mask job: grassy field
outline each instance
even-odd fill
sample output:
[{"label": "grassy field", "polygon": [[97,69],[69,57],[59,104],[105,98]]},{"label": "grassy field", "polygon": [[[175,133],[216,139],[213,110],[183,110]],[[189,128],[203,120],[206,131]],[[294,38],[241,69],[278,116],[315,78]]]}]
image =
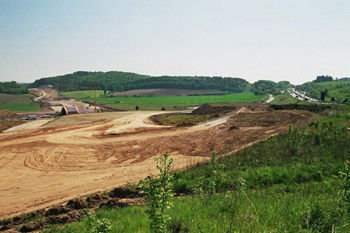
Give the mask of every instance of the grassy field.
[{"label": "grassy field", "polygon": [[310,104],[310,103],[305,101],[301,101],[293,97],[289,94],[278,94],[280,95],[276,95],[274,99],[271,103],[272,104],[282,105],[285,104]]},{"label": "grassy field", "polygon": [[280,95],[276,95],[274,99],[271,103],[272,104],[290,104],[299,103],[303,101],[300,101],[288,94],[278,94]]},{"label": "grassy field", "polygon": [[[160,110],[163,106],[168,110],[173,110],[190,106],[195,106],[206,103],[211,103],[220,102],[224,103],[237,102],[254,102],[265,99],[269,99],[267,95],[255,95],[250,92],[245,92],[243,93],[237,93],[225,95],[221,95],[215,96],[211,95],[205,96],[169,96],[147,97],[98,97],[97,100],[98,103],[103,104],[121,109],[130,110],[135,110],[135,106],[138,105],[140,108],[140,110]],[[92,102],[94,99],[90,97],[88,98],[79,98],[80,100]]]},{"label": "grassy field", "polygon": [[[167,226],[169,232],[311,232],[350,232],[350,199],[346,198],[346,190],[350,190],[345,178],[339,177],[339,172],[344,170],[344,162],[350,159],[350,133],[346,128],[350,126],[350,117],[349,112],[342,112],[327,118],[324,118],[312,123],[305,129],[290,129],[289,133],[271,138],[229,156],[213,160],[209,163],[200,164],[193,168],[183,171],[179,171],[174,174],[174,190],[179,196],[172,199],[173,207],[166,212],[171,218]],[[100,222],[86,218],[80,222],[67,225],[62,228],[52,227],[46,232],[89,232],[94,227],[101,226],[101,223],[111,223],[111,232],[149,232],[150,221],[144,211],[146,207],[126,207],[115,209],[106,208],[97,210],[96,217]],[[214,186],[216,193],[210,194],[208,186]]]},{"label": "grassy field", "polygon": [[31,97],[33,97],[33,95],[29,94],[18,95],[0,94],[0,109],[2,110],[4,109],[14,111],[38,111],[40,110],[38,104],[31,101]]},{"label": "grassy field", "polygon": [[[74,98],[78,99],[83,98],[93,98],[94,96],[94,90],[81,90],[83,91],[78,91],[64,92],[60,92],[61,95],[67,98]],[[96,92],[96,96],[99,97],[104,95],[104,91],[102,90],[97,90]]]},{"label": "grassy field", "polygon": [[1,110],[6,109],[6,110],[22,112],[29,111],[39,111],[40,109],[37,103],[33,103],[30,102],[26,103],[0,103],[0,108]]}]

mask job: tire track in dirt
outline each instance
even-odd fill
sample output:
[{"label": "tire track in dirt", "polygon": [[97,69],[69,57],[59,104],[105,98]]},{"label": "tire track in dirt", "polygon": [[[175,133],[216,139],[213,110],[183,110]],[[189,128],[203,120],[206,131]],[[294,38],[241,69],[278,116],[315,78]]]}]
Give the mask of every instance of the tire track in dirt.
[{"label": "tire track in dirt", "polygon": [[[161,127],[150,124],[146,119],[151,115],[156,113],[143,112],[98,114],[89,116],[75,116],[62,118],[54,121],[42,127],[22,132],[16,132],[0,134],[0,218],[11,215],[35,210],[65,201],[80,195],[84,195],[139,181],[148,175],[156,172],[153,159],[155,155],[159,155],[168,150],[176,160],[174,169],[179,169],[191,166],[199,162],[207,161],[213,149],[220,155],[225,155],[279,133],[287,131],[289,123],[304,122],[311,118],[308,114],[289,111],[273,112],[247,112],[243,109],[239,112],[232,113],[221,118],[192,127]],[[79,119],[84,119],[84,125],[78,125]],[[230,130],[231,125],[237,125],[238,129]],[[91,123],[88,122],[91,117]]]}]

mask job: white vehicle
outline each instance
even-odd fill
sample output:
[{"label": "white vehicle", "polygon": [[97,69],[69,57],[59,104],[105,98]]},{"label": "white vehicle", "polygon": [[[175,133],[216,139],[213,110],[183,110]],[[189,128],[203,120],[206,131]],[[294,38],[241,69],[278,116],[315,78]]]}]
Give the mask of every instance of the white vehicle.
[{"label": "white vehicle", "polygon": [[25,119],[26,120],[36,120],[37,119],[37,115],[27,115]]}]

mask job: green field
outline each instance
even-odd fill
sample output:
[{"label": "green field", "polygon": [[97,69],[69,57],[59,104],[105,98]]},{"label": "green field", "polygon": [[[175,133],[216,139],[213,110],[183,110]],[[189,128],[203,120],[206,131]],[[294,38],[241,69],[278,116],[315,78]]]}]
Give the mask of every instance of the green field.
[{"label": "green field", "polygon": [[0,109],[2,110],[7,109],[5,110],[18,111],[40,111],[39,107],[37,103],[33,103],[31,99],[34,96],[30,94],[10,95],[12,94],[0,94]]},{"label": "green field", "polygon": [[310,104],[310,103],[305,101],[301,101],[293,97],[289,94],[278,94],[280,95],[276,95],[274,99],[271,103],[272,104],[282,105],[285,104]]},{"label": "green field", "polygon": [[[215,96],[211,95],[205,96],[168,96],[146,97],[97,97],[97,104],[104,104],[108,106],[112,106],[117,108],[129,110],[134,110],[136,105],[140,106],[140,110],[159,110],[164,106],[167,110],[183,108],[189,106],[197,106],[206,103],[216,103],[223,102],[221,103],[250,102],[255,102],[261,100],[268,99],[268,95],[255,95],[251,92],[246,92],[242,93],[237,93],[225,95],[221,95]],[[95,98],[89,97],[84,97],[80,98],[77,98],[83,101],[93,102]],[[73,97],[73,95],[67,94]]]},{"label": "green field", "polygon": [[33,103],[29,102],[27,103],[0,103],[0,109],[3,110],[17,111],[21,112],[30,111],[39,111],[40,109],[37,103]]}]

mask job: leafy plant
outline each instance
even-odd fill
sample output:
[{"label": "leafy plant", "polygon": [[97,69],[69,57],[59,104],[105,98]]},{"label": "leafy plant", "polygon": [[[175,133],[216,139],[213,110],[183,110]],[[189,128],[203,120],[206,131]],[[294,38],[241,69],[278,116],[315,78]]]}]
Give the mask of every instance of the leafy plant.
[{"label": "leafy plant", "polygon": [[339,172],[339,177],[341,178],[342,182],[342,190],[340,191],[341,199],[341,206],[344,207],[345,211],[348,212],[350,211],[350,161],[346,161],[344,165],[344,169],[343,170]]},{"label": "leafy plant", "polygon": [[210,175],[208,179],[208,192],[209,194],[213,194],[217,192],[219,183],[221,178],[221,175],[222,165],[218,163],[217,159],[217,155],[216,152],[213,152],[211,156],[210,165]]},{"label": "leafy plant", "polygon": [[146,212],[151,222],[150,228],[152,232],[158,233],[162,233],[167,231],[167,224],[170,219],[170,217],[165,213],[166,209],[172,208],[172,204],[170,201],[171,197],[173,197],[173,192],[170,186],[174,176],[170,172],[171,164],[173,163],[173,159],[168,157],[171,155],[167,151],[162,157],[154,158],[157,164],[157,168],[159,172],[155,178],[147,177],[145,181],[140,182],[140,186],[141,190],[145,197],[145,200],[147,204],[147,208]]}]

